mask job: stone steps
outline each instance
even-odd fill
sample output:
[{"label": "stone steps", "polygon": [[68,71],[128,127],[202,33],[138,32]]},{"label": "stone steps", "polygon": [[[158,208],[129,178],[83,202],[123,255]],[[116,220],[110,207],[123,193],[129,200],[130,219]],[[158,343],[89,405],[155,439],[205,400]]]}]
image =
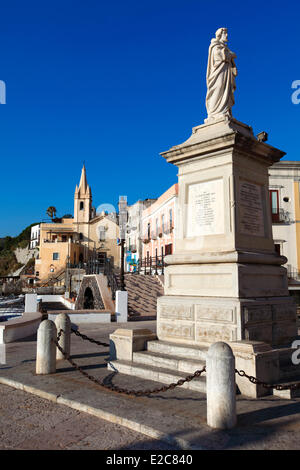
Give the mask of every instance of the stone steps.
[{"label": "stone steps", "polygon": [[69,310],[62,302],[42,302],[42,308],[44,308],[48,313],[53,312]]},{"label": "stone steps", "polygon": [[[202,346],[190,346],[182,344],[156,340],[147,341],[147,349],[142,351],[133,352],[132,361],[117,360],[110,363],[109,369],[116,370],[120,373],[146,379],[163,384],[168,384],[176,382],[180,379],[184,379],[187,375],[191,375],[197,370],[201,370],[205,364],[208,347]],[[281,370],[279,384],[300,383],[300,366],[291,364],[291,359],[290,350],[283,350],[280,358]],[[186,383],[182,387],[202,393],[206,393],[206,374],[204,373],[201,377]],[[300,388],[295,390],[273,390],[273,395],[286,399],[291,399],[300,397]],[[153,388],[157,387],[153,384]]]},{"label": "stone steps", "polygon": [[[169,384],[185,378],[186,376],[191,375],[197,370],[201,370],[205,364],[206,352],[208,349],[156,340],[147,341],[147,349],[142,351],[133,352],[132,357],[132,361],[117,360],[111,362],[113,367],[108,367],[113,370],[116,369],[121,373],[151,380],[165,384]],[[206,380],[205,373],[200,377],[192,380],[184,385],[185,388],[203,393],[206,393]]]},{"label": "stone steps", "polygon": [[[299,398],[300,396],[300,389],[299,387],[299,389],[293,390],[279,390],[273,389],[273,395],[281,398],[288,399]],[[296,383],[298,383],[300,387],[300,375],[298,375],[291,380],[281,381],[280,382],[281,385],[290,385]]]},{"label": "stone steps", "polygon": [[[117,361],[112,361],[108,364],[108,368],[113,371],[117,371],[121,373],[154,381],[159,383],[158,385],[154,384],[152,388],[160,387],[162,383],[168,385],[186,377],[188,374],[180,372],[176,370],[168,369],[154,366],[150,366],[130,361],[119,360]],[[195,391],[202,393],[206,393],[206,379],[204,375],[182,385],[183,388]]]},{"label": "stone steps", "polygon": [[295,365],[290,365],[292,366],[285,367],[280,369],[280,380],[285,380],[289,379],[293,380],[294,377],[298,377],[300,374],[300,367]]},{"label": "stone steps", "polygon": [[147,346],[147,350],[153,352],[164,354],[167,354],[173,357],[173,355],[189,359],[197,359],[205,362],[208,347],[202,346],[190,346],[182,344],[169,342],[165,341],[155,340],[153,341],[148,341]]},{"label": "stone steps", "polygon": [[125,286],[128,293],[128,314],[130,320],[146,319],[155,319],[157,312],[157,297],[163,295],[164,290],[159,279],[155,276],[136,274],[125,274],[124,281],[125,279]]},{"label": "stone steps", "polygon": [[183,372],[187,374],[193,374],[197,370],[201,369],[205,365],[205,361],[203,361],[192,359],[184,359],[183,357],[175,356],[171,356],[164,354],[146,351],[139,352],[133,352],[133,363],[143,364],[147,366],[152,366],[170,370],[174,371]]},{"label": "stone steps", "polygon": [[280,382],[284,381],[289,382],[296,381],[298,376],[299,378],[300,376],[300,364],[298,365],[292,363],[292,354],[293,354],[295,350],[291,348],[284,348],[279,350],[279,354],[280,376]]}]

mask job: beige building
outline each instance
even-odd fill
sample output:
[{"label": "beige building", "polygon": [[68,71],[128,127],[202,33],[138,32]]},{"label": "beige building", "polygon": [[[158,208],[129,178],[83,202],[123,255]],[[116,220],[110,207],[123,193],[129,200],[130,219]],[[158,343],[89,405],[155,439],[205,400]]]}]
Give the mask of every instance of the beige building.
[{"label": "beige building", "polygon": [[286,256],[288,261],[285,266],[288,270],[289,292],[297,297],[297,303],[300,304],[300,193],[299,189],[300,177],[300,161],[283,161],[273,165],[269,170],[269,189],[272,219],[273,237],[276,250],[279,254]]},{"label": "beige building", "polygon": [[83,166],[79,186],[76,185],[74,200],[74,218],[63,218],[58,221],[40,224],[40,235],[39,256],[36,261],[35,270],[36,276],[42,281],[57,277],[61,273],[65,270],[67,264],[74,267],[87,263],[91,260],[100,259],[111,258],[115,266],[119,267],[120,263],[120,249],[117,245],[117,240],[119,237],[119,228],[116,214],[110,214],[102,213],[96,216],[96,212],[92,205],[92,194],[91,189],[87,182],[85,165]]}]

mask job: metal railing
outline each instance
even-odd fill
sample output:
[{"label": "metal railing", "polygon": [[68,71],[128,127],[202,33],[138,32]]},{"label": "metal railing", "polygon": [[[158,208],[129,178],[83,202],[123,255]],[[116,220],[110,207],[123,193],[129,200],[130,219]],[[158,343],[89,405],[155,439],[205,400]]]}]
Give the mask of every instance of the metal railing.
[{"label": "metal railing", "polygon": [[140,274],[156,275],[160,274],[163,275],[164,273],[165,264],[164,259],[164,255],[159,256],[141,258],[137,263],[137,269],[133,272]]},{"label": "metal railing", "polygon": [[289,266],[287,270],[287,276],[289,280],[291,280],[300,281],[300,271],[294,268]]},{"label": "metal railing", "polygon": [[90,258],[86,263],[80,262],[78,264],[74,264],[68,263],[67,266],[70,269],[84,269],[87,275],[96,274],[104,274],[107,278],[108,286],[111,290],[112,294],[112,300],[115,300],[115,295],[116,291],[120,289],[118,279],[115,272],[114,267],[110,258],[106,258],[102,259]]}]

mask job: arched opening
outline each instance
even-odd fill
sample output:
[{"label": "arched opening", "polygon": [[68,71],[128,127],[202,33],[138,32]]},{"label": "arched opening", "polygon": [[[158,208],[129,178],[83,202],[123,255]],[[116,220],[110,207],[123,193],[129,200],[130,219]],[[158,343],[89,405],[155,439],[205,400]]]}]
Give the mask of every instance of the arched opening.
[{"label": "arched opening", "polygon": [[93,310],[94,308],[94,298],[93,293],[91,289],[92,288],[87,287],[84,294],[84,303],[83,307],[84,309]]},{"label": "arched opening", "polygon": [[83,210],[84,208],[84,202],[82,201],[80,201],[80,210]]}]

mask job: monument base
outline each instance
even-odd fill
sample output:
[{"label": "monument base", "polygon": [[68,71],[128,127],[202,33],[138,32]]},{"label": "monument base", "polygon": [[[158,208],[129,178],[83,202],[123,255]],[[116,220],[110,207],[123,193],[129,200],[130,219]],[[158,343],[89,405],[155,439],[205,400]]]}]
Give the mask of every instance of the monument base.
[{"label": "monument base", "polygon": [[272,346],[291,346],[292,341],[297,337],[297,330],[294,301],[291,297],[247,298],[204,297],[186,296],[163,296],[158,298],[157,309],[157,335],[160,340],[179,343],[197,345],[209,345],[217,341],[231,342],[236,341],[261,341]]},{"label": "monument base", "polygon": [[[157,299],[157,331],[158,341],[149,341],[144,351],[135,350],[129,361],[120,354],[114,366],[121,372],[148,378],[169,384],[204,366],[206,352],[210,344],[221,341],[229,343],[236,358],[236,369],[241,369],[267,383],[276,383],[300,377],[300,367],[292,363],[292,344],[297,335],[296,306],[288,291],[287,271],[282,265],[288,260],[276,254],[272,233],[272,224],[268,183],[268,168],[284,156],[284,152],[256,139],[252,128],[234,119],[220,119],[194,128],[192,134],[187,141],[170,149],[162,154],[165,159],[178,167],[178,208],[175,235],[175,254],[165,257],[165,295]],[[272,394],[272,390],[252,383],[244,377],[237,376],[237,383],[241,392],[248,396],[255,397]],[[205,384],[203,378],[184,385],[205,392]]]},{"label": "monument base", "polygon": [[[206,357],[209,345],[205,342],[201,345],[196,345],[157,340],[151,331],[141,329],[132,331],[126,330],[117,330],[110,337],[110,360],[107,367],[111,370],[153,381],[168,384],[175,382],[202,369],[206,362]],[[273,348],[264,342],[244,340],[229,342],[235,357],[236,369],[245,371],[249,376],[254,376],[266,383],[273,384],[300,381],[300,367],[292,363],[292,355],[295,349],[289,348]],[[236,374],[236,381],[239,393],[249,397],[254,398],[280,393],[275,390],[251,382],[245,377]],[[183,387],[201,393],[206,393],[206,378],[205,374],[201,377],[185,383]],[[284,392],[286,394],[281,398],[293,398],[292,394]]]}]

